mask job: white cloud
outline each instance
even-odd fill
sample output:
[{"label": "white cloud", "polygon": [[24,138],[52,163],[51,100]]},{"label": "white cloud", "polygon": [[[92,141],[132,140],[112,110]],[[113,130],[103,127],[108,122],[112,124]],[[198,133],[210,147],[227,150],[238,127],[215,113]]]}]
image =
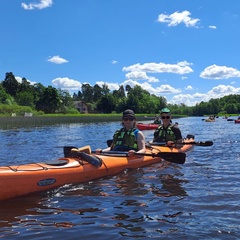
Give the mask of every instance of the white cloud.
[{"label": "white cloud", "polygon": [[112,64],[117,64],[118,62],[116,60],[112,60]]},{"label": "white cloud", "polygon": [[148,82],[159,82],[159,79],[156,78],[152,76],[150,76],[147,78]]},{"label": "white cloud", "polygon": [[117,90],[119,89],[120,85],[117,83],[111,83],[100,81],[99,81],[95,83],[101,87],[105,84],[106,85],[107,85],[110,91]]},{"label": "white cloud", "polygon": [[173,98],[169,101],[168,102],[172,104],[182,104],[182,103],[186,105],[187,106],[193,106],[197,104],[199,100],[197,99],[196,98],[194,95],[190,94],[181,94],[173,96]]},{"label": "white cloud", "polygon": [[214,64],[206,68],[201,72],[200,77],[206,79],[226,79],[236,77],[240,77],[240,71],[234,68],[223,66],[218,66]]},{"label": "white cloud", "polygon": [[[180,89],[176,89],[173,87],[169,85],[160,85],[158,88],[154,87],[150,84],[148,82],[140,83],[136,81],[130,79],[125,81],[122,84],[125,89],[126,85],[130,85],[132,88],[136,85],[140,86],[151,94],[164,97],[167,99],[168,103],[175,104],[180,104],[184,103],[187,106],[194,106],[202,101],[207,102],[211,99],[214,99],[223,97],[232,94],[240,94],[240,88],[234,88],[233,86],[227,85],[219,85],[213,88],[206,93],[198,93],[200,92],[189,94],[182,94]],[[188,85],[185,89],[191,91],[193,90],[192,86]]]},{"label": "white cloud", "polygon": [[52,80],[52,84],[57,88],[66,89],[64,90],[75,91],[73,90],[77,91],[81,90],[82,85],[79,81],[66,77],[60,78],[62,77],[57,77],[59,78],[56,78]]},{"label": "white cloud", "polygon": [[53,5],[53,0],[40,0],[40,2],[38,3],[31,3],[27,4],[25,3],[21,3],[21,6],[26,10],[41,9],[48,8],[46,7],[51,7],[52,3]]},{"label": "white cloud", "polygon": [[49,57],[47,61],[50,62],[57,64],[61,64],[69,62],[65,59],[60,57],[61,56],[55,55],[57,56]]},{"label": "white cloud", "polygon": [[123,67],[123,69],[121,70],[128,72],[139,72],[158,73],[170,73],[181,74],[185,74],[193,72],[193,70],[188,66],[192,65],[192,64],[185,61],[174,64],[168,64],[160,62],[161,63],[146,63],[142,64],[142,65],[138,63],[127,67]]},{"label": "white cloud", "polygon": [[160,85],[162,86],[156,88],[156,91],[158,96],[163,93],[164,95],[164,93],[167,94],[165,93],[170,94],[177,94],[181,92],[181,91],[180,89],[176,89],[171,86],[167,84],[163,85]]},{"label": "white cloud", "polygon": [[148,80],[148,82],[158,82],[160,81],[156,78],[152,76],[149,76],[145,73],[147,72],[133,71],[128,73],[124,76],[128,79],[141,80]]},{"label": "white cloud", "polygon": [[185,86],[185,90],[193,90],[193,87],[189,85],[186,87]]},{"label": "white cloud", "polygon": [[[15,76],[15,79],[20,83],[22,83],[22,77]],[[26,79],[28,83],[29,81],[30,85],[33,85],[37,82],[33,82],[27,79]]]},{"label": "white cloud", "polygon": [[183,103],[188,106],[194,106],[198,103],[202,102],[207,102],[211,99],[221,98],[222,97],[232,94],[240,94],[240,88],[235,88],[231,86],[227,85],[219,85],[215,87],[214,87],[209,91],[207,93],[201,94],[203,93],[187,94],[180,94],[173,96],[173,98],[167,102],[174,104],[179,104]]},{"label": "white cloud", "polygon": [[153,94],[157,96],[161,96],[163,94],[178,94],[182,91],[180,89],[176,89],[169,85],[161,85],[158,87],[154,87],[150,84],[148,82],[140,83],[131,79],[129,79],[125,81],[121,84],[124,86],[125,89],[126,85],[130,85],[132,88],[137,85],[142,87],[143,89],[147,91],[151,94]]},{"label": "white cloud", "polygon": [[217,29],[217,27],[215,26],[209,26],[209,28],[213,29]]},{"label": "white cloud", "polygon": [[206,94],[212,97],[210,98],[218,98],[231,94],[240,94],[240,88],[234,88],[233,86],[227,85],[219,85],[215,87]]},{"label": "white cloud", "polygon": [[136,80],[140,80],[147,79],[148,77],[146,73],[146,72],[137,71],[133,71],[131,72],[126,74],[125,76],[127,79],[131,79],[132,78]]},{"label": "white cloud", "polygon": [[15,79],[20,83],[22,83],[22,78],[20,77],[15,76]]},{"label": "white cloud", "polygon": [[171,14],[170,15],[162,14],[159,15],[157,21],[163,23],[168,23],[168,26],[176,26],[182,23],[185,24],[186,27],[197,27],[197,25],[200,20],[196,18],[195,19],[190,17],[191,13],[190,12],[185,10],[186,11],[180,12],[178,12],[178,11]]}]

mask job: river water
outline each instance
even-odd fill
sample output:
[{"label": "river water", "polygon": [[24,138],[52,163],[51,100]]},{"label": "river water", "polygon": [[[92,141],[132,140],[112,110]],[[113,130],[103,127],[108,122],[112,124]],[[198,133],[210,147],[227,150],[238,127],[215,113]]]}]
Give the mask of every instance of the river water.
[{"label": "river water", "polygon": [[[116,176],[99,179],[85,184],[66,185],[51,191],[1,202],[0,207],[0,238],[7,239],[105,239],[236,239],[240,238],[240,138],[240,124],[220,118],[216,119],[216,122],[205,122],[199,117],[189,117],[173,120],[178,122],[183,135],[194,134],[196,141],[213,141],[215,145],[208,147],[195,146],[187,155],[186,163],[182,165],[172,164],[165,162],[134,170],[127,170]],[[1,143],[0,154],[1,165],[13,165],[31,162],[41,162],[58,158],[63,156],[63,146],[70,145],[81,147],[89,144],[93,150],[106,147],[106,140],[111,138],[116,129],[120,129],[120,123],[116,122],[94,124],[65,124],[41,127],[4,130],[0,130]],[[154,131],[143,131],[147,140],[151,140]]]}]

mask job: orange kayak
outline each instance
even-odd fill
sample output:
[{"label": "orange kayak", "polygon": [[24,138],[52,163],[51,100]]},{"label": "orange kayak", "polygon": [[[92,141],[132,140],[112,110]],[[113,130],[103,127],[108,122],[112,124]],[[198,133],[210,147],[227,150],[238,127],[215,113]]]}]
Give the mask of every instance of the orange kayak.
[{"label": "orange kayak", "polygon": [[[0,167],[0,190],[1,188],[0,200],[4,200],[22,196],[32,193],[40,192],[60,187],[66,184],[82,183],[107,176],[118,174],[126,169],[137,168],[160,162],[166,157],[170,162],[172,157],[173,162],[180,160],[180,158],[185,157],[185,152],[189,150],[193,145],[184,145],[180,149],[161,146],[154,146],[150,149],[142,156],[127,157],[127,153],[120,153],[108,154],[104,153],[96,155],[92,153],[88,146],[78,149],[76,155],[74,156],[60,158],[51,163],[34,163],[12,166],[4,166]],[[88,151],[82,151],[85,147]]]}]

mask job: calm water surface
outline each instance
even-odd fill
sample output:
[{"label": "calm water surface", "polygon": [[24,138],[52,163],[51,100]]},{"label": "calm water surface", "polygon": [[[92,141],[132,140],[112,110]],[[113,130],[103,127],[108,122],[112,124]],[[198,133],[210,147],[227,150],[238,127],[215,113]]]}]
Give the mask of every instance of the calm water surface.
[{"label": "calm water surface", "polygon": [[[240,124],[220,118],[212,123],[208,123],[199,118],[192,118],[176,119],[184,137],[190,133],[195,135],[195,141],[213,140],[214,145],[210,147],[195,146],[187,155],[187,159],[185,165],[170,164],[165,162],[134,170],[128,170],[116,176],[101,179],[84,184],[72,185],[67,185],[55,190],[27,197],[6,201],[0,203],[0,238],[9,239],[112,239],[240,239],[240,190],[239,186],[240,158]],[[80,147],[89,144],[93,150],[106,147],[106,140],[111,138],[116,129],[121,128],[119,123],[113,122],[111,123],[87,124],[72,124],[23,129],[5,130],[0,130],[1,143],[0,154],[1,165],[8,165],[52,160],[63,156],[62,146],[69,145]],[[147,140],[152,139],[153,131],[144,131]]]}]

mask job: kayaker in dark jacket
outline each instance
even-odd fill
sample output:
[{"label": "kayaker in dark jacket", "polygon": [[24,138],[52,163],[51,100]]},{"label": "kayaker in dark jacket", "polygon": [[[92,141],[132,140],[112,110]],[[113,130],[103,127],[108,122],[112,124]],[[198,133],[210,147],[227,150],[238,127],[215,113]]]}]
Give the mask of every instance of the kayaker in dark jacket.
[{"label": "kayaker in dark jacket", "polygon": [[161,117],[159,116],[155,116],[155,118],[153,124],[161,124]]},{"label": "kayaker in dark jacket", "polygon": [[171,118],[172,118],[171,114],[170,109],[166,108],[163,108],[160,115],[162,120],[162,124],[156,129],[154,133],[154,137],[153,142],[166,142],[167,146],[173,146],[177,143],[182,143],[183,139],[182,140],[182,135],[180,129],[176,126],[172,124]]},{"label": "kayaker in dark jacket", "polygon": [[113,137],[113,141],[110,147],[109,147],[105,149],[97,149],[96,152],[97,153],[105,152],[110,151],[128,151],[128,156],[133,156],[135,152],[140,153],[144,153],[146,152],[145,143],[145,137],[143,133],[138,129],[135,127],[136,123],[136,118],[134,112],[130,109],[128,109],[123,112],[122,119],[122,124],[123,128],[120,128],[122,129],[116,131]]}]

